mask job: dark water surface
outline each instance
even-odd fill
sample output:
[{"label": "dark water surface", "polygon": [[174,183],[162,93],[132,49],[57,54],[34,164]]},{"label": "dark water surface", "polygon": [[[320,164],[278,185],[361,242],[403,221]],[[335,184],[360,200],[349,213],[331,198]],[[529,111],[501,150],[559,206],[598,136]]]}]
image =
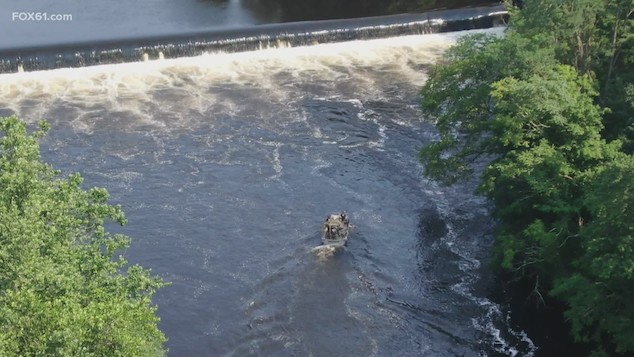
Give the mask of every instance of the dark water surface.
[{"label": "dark water surface", "polygon": [[[431,356],[531,355],[535,348],[522,333],[511,330],[500,307],[486,298],[490,280],[485,264],[492,240],[485,201],[471,194],[472,187],[443,188],[422,179],[417,150],[435,137],[432,125],[421,118],[417,95],[428,67],[461,33],[451,33],[250,52],[41,72],[0,75],[0,114],[14,113],[31,122],[46,118],[54,127],[42,146],[46,159],[66,172],[83,172],[87,186],[106,186],[115,202],[123,205],[130,224],[117,230],[133,237],[133,245],[125,253],[131,263],[140,263],[172,283],[155,296],[171,356],[259,355],[264,356]],[[356,227],[346,250],[334,252],[319,248],[321,223],[328,213],[345,209]]]},{"label": "dark water surface", "polygon": [[[265,19],[259,19],[250,11],[244,8],[240,0],[214,1],[186,0],[178,1],[164,0],[35,0],[0,0],[0,49],[17,47],[49,45],[121,38],[164,35],[197,30],[243,27],[262,23]],[[36,21],[35,16],[31,19],[23,13],[40,13],[40,19],[45,12],[48,16],[56,15],[70,15],[70,18],[59,17],[63,21]]]},{"label": "dark water surface", "polygon": [[[117,0],[110,2],[87,0],[80,2],[26,2],[0,8],[0,74],[7,73],[146,61],[159,59],[189,57],[212,53],[248,52],[263,49],[308,46],[320,44],[489,28],[505,24],[509,18],[505,7],[499,4],[447,10],[440,10],[418,13],[401,13],[383,16],[359,17],[370,15],[382,15],[396,11],[389,5],[393,2],[408,3],[412,1],[387,1],[377,0],[355,7],[355,2],[345,2],[347,11],[339,11],[320,1],[303,2],[294,11],[305,11],[292,16],[293,22],[280,23],[285,15],[265,15],[266,11],[252,10],[266,2],[268,11],[278,6],[297,7],[296,3],[276,0],[266,1],[226,0],[220,1],[184,1],[177,4],[164,4],[165,0],[140,0],[126,4]],[[311,10],[311,6],[329,10],[324,13]],[[326,16],[326,21],[315,21]],[[340,19],[344,16],[357,17]]]},{"label": "dark water surface", "polygon": [[274,0],[60,0],[0,0],[0,51],[7,49],[66,44],[89,43],[97,41],[164,36],[195,32],[247,28],[256,25],[284,22],[321,20],[383,15],[408,12],[417,12],[433,9],[495,4],[501,2],[489,0],[445,0],[439,3],[432,0],[417,1],[413,0]]}]

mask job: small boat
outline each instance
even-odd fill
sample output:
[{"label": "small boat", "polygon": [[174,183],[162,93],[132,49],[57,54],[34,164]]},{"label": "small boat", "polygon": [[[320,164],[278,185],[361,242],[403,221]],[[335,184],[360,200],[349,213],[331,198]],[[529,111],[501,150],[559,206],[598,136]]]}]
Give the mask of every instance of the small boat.
[{"label": "small boat", "polygon": [[350,231],[350,226],[348,218],[344,212],[329,215],[326,220],[324,224],[324,235],[322,239],[324,245],[336,247],[346,246]]}]

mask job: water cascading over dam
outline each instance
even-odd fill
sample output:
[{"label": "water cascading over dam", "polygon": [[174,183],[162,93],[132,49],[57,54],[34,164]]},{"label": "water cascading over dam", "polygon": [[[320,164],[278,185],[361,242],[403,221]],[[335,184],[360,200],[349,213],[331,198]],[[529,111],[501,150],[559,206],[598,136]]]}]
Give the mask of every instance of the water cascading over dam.
[{"label": "water cascading over dam", "polygon": [[[171,356],[249,355],[276,356],[428,356],[531,355],[536,349],[524,333],[509,326],[506,311],[486,297],[492,279],[486,268],[493,230],[485,200],[472,194],[473,183],[446,188],[424,179],[417,155],[419,148],[437,137],[432,124],[419,113],[419,91],[426,78],[426,71],[458,37],[480,30],[501,36],[503,27],[489,29],[399,36],[309,45],[218,53],[189,43],[172,59],[139,61],[137,49],[146,48],[136,40],[118,45],[122,54],[134,54],[135,61],[120,58],[120,63],[98,66],[86,59],[79,68],[32,71],[58,66],[39,54],[33,63],[22,58],[25,72],[0,74],[0,115],[16,114],[31,123],[46,119],[53,127],[43,142],[43,157],[65,173],[81,171],[88,186],[107,187],[113,202],[123,205],[129,224],[110,229],[131,236],[134,244],[124,253],[131,263],[140,263],[173,284],[157,292],[156,302]],[[322,222],[328,213],[345,210],[355,226],[346,249],[330,257],[313,253],[313,248],[320,244]],[[318,34],[317,23],[297,24],[295,34],[312,33],[311,44],[317,36],[336,36],[337,31]],[[163,38],[151,40],[178,46],[178,42]],[[7,71],[17,72],[12,58]],[[477,13],[464,17],[475,22]],[[369,34],[381,27],[368,27]]]},{"label": "water cascading over dam", "polygon": [[0,73],[5,73],[107,64],[122,63],[158,59],[196,56],[206,53],[222,52],[227,53],[251,51],[269,48],[294,47],[357,40],[365,40],[407,35],[436,33],[487,28],[504,24],[508,14],[499,6],[474,8],[467,10],[451,10],[437,11],[420,14],[409,14],[352,19],[272,24],[233,29],[189,32],[171,35],[137,37],[133,36],[127,37],[70,43],[56,43],[49,45],[38,44],[23,46],[15,44],[3,47],[0,42]]}]

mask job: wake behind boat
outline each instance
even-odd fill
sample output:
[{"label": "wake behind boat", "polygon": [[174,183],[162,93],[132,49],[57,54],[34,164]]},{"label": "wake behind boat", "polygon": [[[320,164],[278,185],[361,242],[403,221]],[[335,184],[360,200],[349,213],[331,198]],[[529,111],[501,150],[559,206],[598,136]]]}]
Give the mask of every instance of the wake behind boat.
[{"label": "wake behind boat", "polygon": [[347,216],[343,213],[338,213],[332,214],[328,216],[324,224],[324,235],[322,239],[323,244],[328,246],[337,247],[345,246],[349,237],[350,229],[350,224]]}]

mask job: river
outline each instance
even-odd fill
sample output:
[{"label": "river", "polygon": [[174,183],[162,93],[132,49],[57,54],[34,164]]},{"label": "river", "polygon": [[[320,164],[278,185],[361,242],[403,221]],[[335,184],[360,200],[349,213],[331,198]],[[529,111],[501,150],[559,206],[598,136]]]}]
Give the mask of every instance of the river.
[{"label": "river", "polygon": [[[156,294],[162,330],[168,335],[170,356],[254,355],[369,356],[464,356],[532,354],[535,348],[523,332],[510,328],[506,312],[487,298],[492,279],[486,267],[493,230],[485,200],[472,194],[472,184],[446,188],[423,179],[416,152],[436,136],[432,124],[420,116],[418,93],[429,67],[462,32],[457,32],[227,54],[211,54],[189,58],[2,75],[0,79],[0,115],[15,114],[32,123],[45,118],[53,127],[43,143],[43,157],[65,173],[82,172],[88,186],[107,187],[114,203],[123,205],[130,224],[109,229],[132,236],[133,244],[125,253],[130,262],[142,264],[172,284]],[[319,248],[321,225],[327,214],[345,209],[355,227],[347,249],[333,252]]]},{"label": "river", "polygon": [[[171,36],[175,34],[230,29],[243,29],[250,26],[283,22],[334,19],[382,15],[400,10],[412,10],[411,6],[394,7],[396,3],[416,3],[408,0],[304,0],[300,2],[292,0],[136,0],[132,1],[124,0],[22,0],[18,2],[10,0],[0,0],[0,51],[17,47],[47,46],[83,43],[87,42],[121,40],[133,37],[137,38]],[[496,0],[445,0],[444,5],[453,8],[479,4],[493,5]],[[421,5],[428,9],[439,6],[433,0],[423,0]]]},{"label": "river", "polygon": [[[46,118],[53,126],[43,143],[43,158],[65,173],[82,172],[88,186],[107,187],[113,203],[122,204],[130,224],[124,227],[108,226],[111,231],[130,235],[134,244],[124,253],[131,263],[142,264],[172,284],[157,293],[155,300],[171,356],[261,355],[266,356],[456,356],[533,355],[536,348],[524,332],[511,326],[506,310],[487,298],[494,283],[486,265],[493,239],[486,201],[472,194],[473,183],[447,188],[424,179],[417,158],[418,150],[437,136],[432,124],[420,115],[419,93],[428,69],[464,31],[230,53],[208,53],[201,56],[0,75],[0,115],[16,114],[32,124]],[[173,11],[168,19],[151,14],[157,3],[139,0],[136,19],[123,2],[85,2],[66,9],[61,2],[36,3],[51,12],[75,14],[72,24],[5,24],[0,48],[86,41],[88,35],[76,29],[92,24],[92,38],[168,33],[259,24],[263,19],[229,1],[196,2]],[[319,248],[322,223],[327,214],[345,209],[355,227],[347,248],[336,252]],[[102,17],[93,17],[101,12],[120,17],[120,26],[114,28]],[[39,11],[28,0],[10,11]],[[180,17],[188,19],[187,26],[178,25]],[[99,8],[79,11],[92,3]]]}]

